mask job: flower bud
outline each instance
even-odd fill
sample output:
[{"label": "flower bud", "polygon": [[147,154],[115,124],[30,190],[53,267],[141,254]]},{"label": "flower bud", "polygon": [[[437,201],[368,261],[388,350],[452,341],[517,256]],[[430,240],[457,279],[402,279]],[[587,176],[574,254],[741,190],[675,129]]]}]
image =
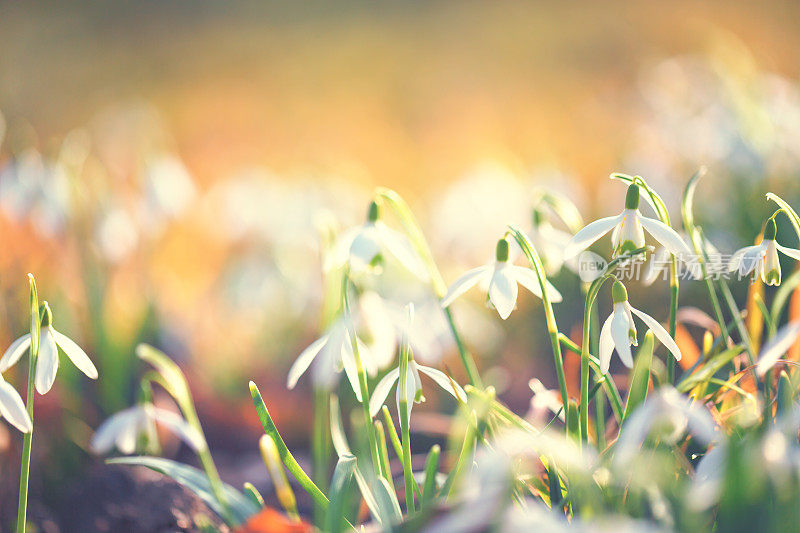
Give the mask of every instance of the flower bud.
[{"label": "flower bud", "polygon": [[379,207],[376,201],[374,200],[370,202],[368,210],[367,219],[368,222],[373,223],[379,219],[380,211]]},{"label": "flower bud", "polygon": [[504,238],[498,241],[496,248],[496,257],[497,261],[502,262],[508,261],[509,257],[509,242]]},{"label": "flower bud", "polygon": [[622,303],[628,301],[628,296],[627,291],[625,287],[619,280],[615,280],[615,281],[612,287],[612,300],[614,304]]},{"label": "flower bud", "polygon": [[639,203],[639,186],[635,184],[631,184],[627,191],[625,203],[625,209],[638,209]]},{"label": "flower bud", "polygon": [[39,314],[41,318],[41,327],[47,327],[51,326],[52,322],[52,314],[47,301],[44,301],[40,306],[39,310]]},{"label": "flower bud", "polygon": [[297,516],[297,510],[296,499],[292,489],[287,480],[277,448],[274,441],[271,436],[265,434],[260,437],[259,444],[259,448],[264,462],[270,474],[276,494],[279,501],[290,516]]}]

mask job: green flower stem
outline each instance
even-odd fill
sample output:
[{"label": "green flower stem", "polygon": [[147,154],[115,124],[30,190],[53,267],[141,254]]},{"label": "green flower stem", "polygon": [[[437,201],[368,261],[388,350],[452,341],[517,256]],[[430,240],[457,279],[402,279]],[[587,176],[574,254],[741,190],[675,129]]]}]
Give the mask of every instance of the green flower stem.
[{"label": "green flower stem", "polygon": [[[26,404],[27,412],[33,423],[34,417],[34,403],[35,393],[34,389],[35,375],[39,351],[40,319],[37,290],[34,277],[28,273],[30,292],[30,309],[31,317],[30,328],[31,340],[29,356],[29,370],[27,388]],[[24,533],[26,529],[27,503],[33,429],[24,435],[21,461],[19,490],[18,509],[16,528],[16,533]]]},{"label": "green flower stem", "polygon": [[415,483],[411,461],[409,419],[408,391],[409,353],[408,341],[406,337],[402,342],[400,350],[399,378],[398,389],[399,398],[398,413],[400,421],[402,452],[402,458],[407,513],[410,517],[416,512],[415,506],[413,489],[412,487]]},{"label": "green flower stem", "polygon": [[[670,273],[670,297],[669,320],[669,335],[674,338],[676,334],[677,324],[678,298],[679,286],[677,264],[677,260],[675,256],[671,254]],[[675,358],[667,355],[667,381],[670,385],[674,384],[676,362]]]},{"label": "green flower stem", "polygon": [[[330,440],[329,421],[329,394],[322,388],[314,387],[314,414],[312,447],[313,467],[312,471],[315,483],[323,489],[326,490],[328,481]],[[315,503],[314,508],[314,514],[315,524],[322,524],[324,520],[324,509]]]},{"label": "green flower stem", "polygon": [[380,454],[379,455],[381,466],[381,475],[390,483],[392,482],[392,478],[386,437],[381,420],[377,419],[374,422],[375,430]]},{"label": "green flower stem", "polygon": [[[623,410],[621,396],[613,380],[608,376],[601,376],[602,384],[608,398],[609,398],[612,410],[618,423],[622,420]],[[559,341],[568,349],[574,353],[580,355],[581,353],[581,347],[563,334],[559,334]],[[599,359],[590,353],[589,355],[590,365],[595,372],[600,375]]]},{"label": "green flower stem", "polygon": [[[383,415],[386,429],[389,435],[389,440],[396,455],[396,456],[402,460],[403,454],[401,442],[388,409],[384,404],[381,411]],[[419,487],[415,481],[413,485],[414,494],[418,500],[421,500],[422,494]]]},{"label": "green flower stem", "polygon": [[533,245],[525,234],[513,226],[509,226],[509,231],[515,239],[527,257],[539,281],[549,337],[554,359],[554,364],[560,389],[562,404],[566,410],[568,403],[568,398],[561,347],[558,339],[559,333],[552,306],[547,289],[547,278],[540,258]]},{"label": "green flower stem", "polygon": [[[385,188],[378,188],[375,193],[375,200],[386,202],[398,218],[413,246],[424,263],[429,274],[432,287],[435,294],[440,301],[447,293],[447,287],[430,250],[421,228],[407,203],[395,191]],[[444,313],[458,350],[461,359],[467,373],[471,385],[482,388],[482,381],[478,372],[474,359],[467,349],[459,333],[449,308],[445,308]]]},{"label": "green flower stem", "polygon": [[359,351],[356,333],[353,326],[349,321],[351,315],[348,292],[349,277],[346,272],[342,279],[342,311],[348,322],[347,326],[354,357],[361,396],[361,402],[363,410],[365,426],[367,432],[373,466],[375,475],[379,476],[382,471],[380,464],[380,454],[370,411],[369,403],[370,399],[369,390],[366,373]]}]

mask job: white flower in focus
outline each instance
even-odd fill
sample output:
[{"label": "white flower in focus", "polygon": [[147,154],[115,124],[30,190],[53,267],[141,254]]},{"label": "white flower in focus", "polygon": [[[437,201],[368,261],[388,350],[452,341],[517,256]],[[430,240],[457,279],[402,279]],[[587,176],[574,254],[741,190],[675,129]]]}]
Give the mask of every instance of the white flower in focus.
[{"label": "white flower in focus", "polygon": [[777,231],[775,220],[770,217],[765,226],[763,239],[760,244],[743,248],[734,253],[729,264],[729,271],[738,270],[740,276],[744,276],[752,272],[754,281],[759,275],[763,282],[769,285],[779,285],[781,281],[781,271],[778,251],[796,260],[800,260],[800,250],[787,248],[777,243],[775,239]]},{"label": "white flower in focus", "polygon": [[90,442],[90,447],[93,452],[99,454],[104,454],[109,452],[115,447],[124,454],[132,454],[136,451],[136,447],[139,436],[146,433],[151,424],[156,422],[165,426],[194,450],[199,451],[205,448],[206,444],[203,437],[179,415],[171,411],[156,407],[150,403],[144,403],[123,410],[111,416],[98,427]]},{"label": "white flower in focus", "polygon": [[[313,363],[312,376],[315,385],[328,389],[334,386],[338,378],[337,374],[344,369],[357,399],[361,402],[361,393],[357,370],[350,332],[352,325],[352,317],[341,317],[333,323],[325,334],[310,345],[299,355],[290,369],[287,378],[287,387],[292,390],[299,379]],[[365,370],[370,375],[376,375],[377,367],[373,358],[368,349],[361,341],[357,339],[359,355]]]},{"label": "white flower in focus", "polygon": [[[88,377],[92,379],[97,379],[98,373],[94,365],[86,353],[72,340],[56,330],[52,325],[52,314],[48,305],[45,301],[40,308],[41,321],[38,356],[35,377],[35,386],[39,394],[46,394],[51,388],[55,380],[59,363],[59,348],[63,351],[76,367]],[[14,341],[0,359],[0,373],[4,372],[16,363],[30,346],[30,334],[26,334]]]},{"label": "white flower in focus", "polygon": [[565,260],[573,257],[585,249],[611,230],[614,257],[645,246],[645,230],[673,254],[677,256],[690,255],[691,251],[678,234],[671,228],[658,220],[642,216],[638,209],[639,203],[639,185],[631,184],[628,188],[625,204],[625,208],[620,215],[599,219],[586,226],[575,234],[568,244],[564,253]]},{"label": "white flower in focus", "polygon": [[[407,380],[407,401],[409,418],[414,403],[424,402],[420,373],[424,374],[432,379],[443,389],[452,395],[457,400],[462,401],[466,399],[466,394],[463,389],[443,372],[434,368],[418,364],[411,358],[408,363]],[[399,380],[401,370],[397,367],[386,374],[376,386],[370,399],[370,411],[373,418],[380,411],[393,385]],[[399,406],[400,396],[400,388],[398,384],[397,391],[397,401]]]},{"label": "white flower in focus", "polygon": [[681,360],[681,353],[673,338],[668,333],[655,319],[643,312],[629,305],[627,291],[622,283],[616,280],[612,288],[613,312],[604,323],[601,330],[599,342],[599,349],[600,369],[602,374],[606,374],[609,368],[612,354],[615,348],[623,363],[629,368],[633,368],[633,359],[630,346],[638,345],[636,330],[632,315],[639,317],[654,334],[658,340],[664,344],[677,360]]},{"label": "white flower in focus", "polygon": [[379,267],[385,259],[386,252],[391,255],[410,272],[423,281],[429,280],[429,275],[422,261],[406,236],[386,226],[379,218],[379,205],[373,201],[369,207],[367,221],[362,225],[344,232],[337,240],[330,253],[325,259],[323,267],[327,271],[334,269],[346,264],[355,272],[369,271]]},{"label": "white flower in focus", "polygon": [[[518,283],[540,298],[542,297],[541,287],[537,276],[531,269],[514,265],[509,262],[509,242],[505,239],[500,239],[497,244],[496,253],[496,260],[490,263],[466,272],[451,285],[441,302],[442,307],[447,307],[458,297],[474,286],[479,283],[487,290],[488,299],[495,308],[502,319],[506,320],[515,307],[518,293]],[[548,296],[551,302],[559,302],[563,299],[556,288],[547,281],[547,288]]]},{"label": "white flower in focus", "polygon": [[13,386],[7,382],[0,375],[0,418],[4,418],[22,432],[27,433],[33,429],[32,423],[21,397]]}]

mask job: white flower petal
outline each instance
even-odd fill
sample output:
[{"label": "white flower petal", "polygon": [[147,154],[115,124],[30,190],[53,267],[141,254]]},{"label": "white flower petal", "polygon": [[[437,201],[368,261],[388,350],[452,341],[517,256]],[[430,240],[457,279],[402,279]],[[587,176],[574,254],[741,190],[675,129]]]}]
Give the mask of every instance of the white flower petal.
[{"label": "white flower petal", "polygon": [[426,375],[432,379],[443,389],[460,401],[466,400],[466,394],[462,387],[452,380],[443,372],[437,369],[430,367],[416,364],[418,371]]},{"label": "white flower petal", "polygon": [[575,234],[567,245],[564,254],[564,258],[568,259],[576,255],[585,249],[616,226],[623,221],[624,213],[616,216],[601,218],[589,224]]},{"label": "white flower petal", "polygon": [[677,232],[670,227],[660,221],[643,216],[639,216],[640,221],[645,230],[649,233],[666,248],[671,251],[674,255],[679,256],[683,255],[688,256],[692,253],[690,249]]},{"label": "white flower petal", "polygon": [[447,307],[458,297],[474,286],[485,276],[488,277],[491,273],[493,267],[489,265],[485,265],[470,270],[465,273],[456,280],[449,288],[446,294],[441,301],[441,307]]},{"label": "white flower petal", "polygon": [[630,307],[630,311],[641,319],[654,334],[659,341],[671,352],[677,361],[680,361],[681,357],[681,352],[675,341],[670,335],[666,329],[662,327],[660,323],[647,314],[635,308]]},{"label": "white flower petal", "polygon": [[613,341],[618,354],[623,363],[629,368],[633,368],[633,361],[631,353],[629,336],[630,324],[625,312],[620,312],[615,308],[612,318],[610,330]]},{"label": "white flower petal", "polygon": [[30,335],[29,333],[20,337],[13,342],[6,351],[0,360],[0,373],[4,372],[16,363],[24,353],[30,346]]},{"label": "white flower petal", "polygon": [[368,267],[373,260],[381,251],[379,236],[374,224],[370,223],[366,223],[355,235],[348,251],[351,264],[357,269]]},{"label": "white flower petal", "polygon": [[611,334],[611,326],[614,315],[613,312],[606,320],[602,326],[599,341],[599,357],[601,374],[606,374],[610,368],[610,363],[614,348],[614,341]]},{"label": "white flower petal", "polygon": [[369,404],[371,416],[375,417],[381,409],[385,402],[392,387],[399,377],[399,368],[395,368],[387,373],[378,383],[372,393]]},{"label": "white flower petal", "polygon": [[151,417],[159,423],[165,426],[195,451],[200,451],[206,448],[206,444],[202,435],[181,416],[168,410],[151,406],[148,412]]},{"label": "white flower petal", "polygon": [[361,228],[357,227],[348,229],[337,238],[333,246],[326,255],[323,261],[323,271],[328,272],[344,265],[348,260],[349,252],[355,237]]},{"label": "white flower petal", "polygon": [[368,334],[364,338],[369,337],[369,350],[372,356],[373,372],[387,367],[394,361],[395,349],[397,345],[397,336],[394,324],[388,311],[387,302],[373,291],[366,291],[359,297],[359,306],[361,310],[362,323]]},{"label": "white flower petal", "polygon": [[516,305],[518,290],[517,283],[508,267],[508,263],[498,263],[495,268],[489,287],[489,298],[503,320],[508,318]]},{"label": "white flower petal", "polygon": [[114,447],[118,439],[128,427],[134,426],[138,429],[139,425],[138,421],[142,414],[142,406],[137,405],[118,412],[108,418],[98,427],[90,441],[90,448],[94,453],[103,454],[110,452]]},{"label": "white flower petal", "polygon": [[746,247],[735,252],[731,258],[729,265],[729,272],[738,269],[741,276],[747,275],[757,267],[766,251],[766,244],[762,242],[762,244]]},{"label": "white flower petal", "polygon": [[355,356],[349,338],[342,344],[341,351],[341,358],[344,370],[349,380],[357,400],[361,403],[362,399],[361,391],[355,359]]},{"label": "white flower petal", "polygon": [[51,331],[57,344],[64,352],[77,368],[87,376],[92,379],[98,379],[98,373],[96,367],[82,348],[69,338],[51,327]]},{"label": "white flower petal", "polygon": [[51,388],[55,380],[59,364],[58,349],[55,340],[49,327],[41,328],[38,359],[36,365],[35,384],[36,390],[42,395],[47,393]]},{"label": "white flower petal", "polygon": [[408,270],[420,279],[424,281],[429,280],[429,274],[424,264],[406,236],[403,234],[385,226],[383,223],[377,222],[376,227],[383,247],[393,255]]},{"label": "white flower petal", "polygon": [[329,336],[326,334],[309,345],[298,357],[293,364],[288,373],[287,382],[287,388],[293,389],[302,374],[307,370],[311,363],[329,339]]},{"label": "white flower petal", "polygon": [[762,377],[792,345],[800,334],[800,321],[786,324],[777,333],[763,348],[759,356],[757,364],[757,374]]},{"label": "white flower petal", "polygon": [[[538,278],[533,270],[529,268],[514,265],[510,265],[511,271],[517,282],[534,294],[541,299],[541,287]],[[558,290],[548,281],[546,281],[547,292],[549,298],[552,303],[557,303],[562,301],[562,296]]]},{"label": "white flower petal", "polygon": [[25,434],[33,430],[32,422],[27,412],[24,404],[20,396],[14,387],[0,377],[0,414],[19,430]]},{"label": "white flower petal", "polygon": [[775,244],[778,250],[784,254],[796,260],[800,260],[800,250],[788,248],[781,245],[776,242]]}]

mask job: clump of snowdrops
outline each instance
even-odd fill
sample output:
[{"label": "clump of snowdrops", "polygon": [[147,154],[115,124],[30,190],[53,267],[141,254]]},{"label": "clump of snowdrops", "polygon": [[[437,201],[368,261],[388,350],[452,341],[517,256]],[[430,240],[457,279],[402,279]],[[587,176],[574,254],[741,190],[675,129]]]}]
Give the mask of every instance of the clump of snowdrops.
[{"label": "clump of snowdrops", "polygon": [[[781,197],[766,195],[778,208],[765,222],[758,243],[726,257],[718,252],[694,220],[693,203],[700,172],[688,181],[680,207],[681,223],[672,222],[662,197],[639,176],[611,175],[620,183],[620,212],[584,225],[575,206],[561,196],[543,191],[534,198],[532,229],[511,225],[499,236],[490,261],[446,285],[421,229],[405,201],[391,190],[377,189],[362,225],[340,233],[329,226],[321,227],[324,288],[321,336],[299,355],[286,377],[289,389],[307,379],[315,394],[310,465],[301,465],[284,442],[255,383],[248,387],[265,432],[258,445],[288,523],[301,524],[295,492],[304,491],[313,504],[313,514],[305,519],[321,530],[473,531],[582,530],[673,531],[792,530],[800,513],[800,416],[796,351],[800,317],[784,318],[787,302],[800,283],[800,269],[783,281],[778,253],[800,261],[800,252],[776,242],[777,224],[788,222],[800,238],[800,217]],[[111,417],[97,431],[91,445],[98,452],[142,453],[109,462],[146,466],[170,476],[194,491],[231,526],[242,525],[262,510],[264,500],[251,483],[239,490],[222,482],[210,454],[184,375],[166,355],[146,345],[137,352],[153,368],[142,376],[140,403]],[[512,412],[485,382],[451,311],[462,294],[477,286],[503,321],[513,313],[518,299],[534,295],[543,305],[547,337],[540,341],[552,351],[557,389],[544,389],[553,376],[532,376],[532,414]],[[547,278],[566,268],[583,279],[583,331],[576,343],[558,327],[557,310],[563,296]],[[413,440],[413,406],[436,394],[450,416],[449,435],[426,450]],[[156,423],[173,431],[196,452],[202,470],[152,455],[158,448]],[[680,320],[699,328],[702,347],[691,362],[675,339]],[[679,282],[699,284],[708,296],[708,311],[680,308]],[[442,362],[438,341],[443,333],[453,342],[463,366],[463,383]],[[647,313],[637,307],[645,291],[661,291],[652,273],[663,268],[668,298]],[[581,358],[578,396],[569,395],[563,360],[565,349]],[[174,398],[180,414],[153,406],[152,386],[161,387]],[[629,292],[624,274],[637,265],[646,267],[645,282]],[[750,283],[748,302],[741,308],[728,283]],[[402,292],[385,280],[390,271],[422,289]],[[610,255],[583,252],[610,232]],[[607,290],[612,308],[598,308],[597,296]],[[619,356],[622,372],[610,374],[613,353]],[[763,285],[779,285],[768,303]]]}]

